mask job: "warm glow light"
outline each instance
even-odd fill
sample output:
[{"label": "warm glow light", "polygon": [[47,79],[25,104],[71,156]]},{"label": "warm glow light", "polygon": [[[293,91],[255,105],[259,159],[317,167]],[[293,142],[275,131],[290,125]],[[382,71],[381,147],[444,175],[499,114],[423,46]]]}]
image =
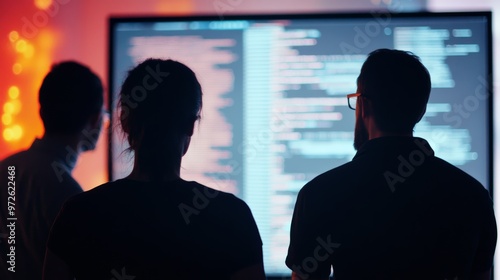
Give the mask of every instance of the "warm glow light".
[{"label": "warm glow light", "polygon": [[53,1],[51,0],[35,0],[34,2],[36,7],[43,10],[47,9],[47,8],[51,6]]},{"label": "warm glow light", "polygon": [[17,99],[19,96],[20,92],[18,87],[16,86],[11,86],[8,90],[8,94],[11,99]]},{"label": "warm glow light", "polygon": [[4,113],[11,114],[14,112],[14,104],[11,102],[6,102],[3,107]]},{"label": "warm glow light", "polygon": [[19,63],[15,63],[12,68],[13,73],[16,75],[20,74],[22,72],[23,68],[21,64]]},{"label": "warm glow light", "polygon": [[12,134],[13,140],[18,140],[22,137],[23,133],[23,130],[21,126],[19,125],[14,125],[12,128]]},{"label": "warm glow light", "polygon": [[42,30],[38,35],[38,39],[37,48],[45,49],[49,49],[50,48],[56,43],[55,40],[54,32],[49,29],[44,29],[46,30]]},{"label": "warm glow light", "polygon": [[[38,73],[40,73],[40,80],[43,80],[44,76],[50,69],[52,61],[50,57],[46,56],[38,56],[37,54],[36,59],[33,59],[33,61],[32,66],[37,69]],[[33,88],[34,91],[38,91],[38,89],[39,85],[35,85],[37,86]]]},{"label": "warm glow light", "polygon": [[3,137],[7,142],[11,142],[12,141],[14,137],[13,136],[13,132],[11,128],[7,128],[5,129],[4,129],[3,133]]},{"label": "warm glow light", "polygon": [[19,125],[15,125],[9,128],[5,128],[3,132],[3,138],[8,142],[10,142],[21,139],[21,138],[23,134],[23,128]]},{"label": "warm glow light", "polygon": [[16,31],[11,31],[9,34],[9,40],[12,42],[14,42],[18,40],[19,38],[19,33]]},{"label": "warm glow light", "polygon": [[21,103],[19,99],[15,99],[7,103],[11,103],[13,108],[12,114],[17,114],[21,111],[21,107],[22,107]]},{"label": "warm glow light", "polygon": [[25,51],[24,50],[23,55],[27,58],[32,58],[34,54],[35,50],[34,46],[30,44],[27,44]]},{"label": "warm glow light", "polygon": [[[186,14],[190,13],[194,10],[195,6],[193,2],[195,1],[191,0],[188,0],[190,1],[157,1],[158,4],[156,5],[155,10],[157,12],[163,12],[177,14]],[[234,1],[230,0],[232,1],[221,1],[224,2],[243,2],[241,1]],[[217,1],[212,1],[215,2]]]},{"label": "warm glow light", "polygon": [[6,126],[11,124],[12,122],[12,118],[11,114],[4,113],[2,116],[2,123]]},{"label": "warm glow light", "polygon": [[25,40],[21,39],[22,40],[17,41],[16,46],[16,51],[19,52],[23,52],[25,51],[27,46],[27,42]]}]

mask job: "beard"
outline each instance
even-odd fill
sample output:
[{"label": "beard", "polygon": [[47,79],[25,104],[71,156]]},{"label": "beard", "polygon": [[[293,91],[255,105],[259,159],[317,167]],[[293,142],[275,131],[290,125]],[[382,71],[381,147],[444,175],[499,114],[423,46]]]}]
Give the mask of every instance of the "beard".
[{"label": "beard", "polygon": [[365,143],[369,140],[368,133],[368,132],[364,123],[361,117],[357,116],[355,124],[355,128],[354,141],[353,145],[356,151]]}]

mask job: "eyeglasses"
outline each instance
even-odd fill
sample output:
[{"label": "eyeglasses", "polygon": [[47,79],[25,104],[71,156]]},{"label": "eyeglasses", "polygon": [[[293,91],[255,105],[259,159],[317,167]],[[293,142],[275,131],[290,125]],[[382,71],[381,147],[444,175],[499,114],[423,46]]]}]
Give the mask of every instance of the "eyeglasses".
[{"label": "eyeglasses", "polygon": [[101,113],[103,126],[107,128],[108,126],[109,128],[110,120],[110,112],[104,108],[102,108]]},{"label": "eyeglasses", "polygon": [[347,97],[348,103],[348,107],[353,110],[356,110],[357,99],[360,95],[361,97],[361,93],[351,93],[353,94],[348,94]]}]

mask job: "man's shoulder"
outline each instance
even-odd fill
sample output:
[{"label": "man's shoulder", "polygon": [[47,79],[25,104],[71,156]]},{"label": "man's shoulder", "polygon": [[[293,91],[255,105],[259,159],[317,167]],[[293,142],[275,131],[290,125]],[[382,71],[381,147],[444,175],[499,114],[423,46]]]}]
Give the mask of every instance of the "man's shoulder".
[{"label": "man's shoulder", "polygon": [[81,187],[78,182],[74,179],[66,168],[61,169],[56,165],[53,164],[55,160],[28,149],[10,155],[0,161],[0,169],[5,170],[11,166],[15,169],[16,179],[21,184],[25,186],[40,186],[45,193],[49,194],[55,191],[59,192],[63,188],[72,193],[78,193],[82,191]]},{"label": "man's shoulder", "polygon": [[455,193],[460,193],[469,195],[473,196],[476,195],[485,197],[489,199],[489,195],[487,190],[483,184],[466,172],[445,160],[438,157],[433,157],[433,158],[428,169],[433,173],[430,175],[434,180],[436,184],[440,184],[443,187],[452,188]]},{"label": "man's shoulder", "polygon": [[[392,168],[397,167],[398,159],[389,160],[385,157],[378,158],[368,157],[359,157],[349,162],[327,171],[317,176],[307,183],[300,191],[302,195],[317,196],[340,194],[338,195],[344,195],[351,192],[353,188],[360,190],[364,190],[370,188],[380,183],[388,183],[384,180],[380,181],[380,178],[384,179],[384,173]],[[439,188],[443,191],[451,191],[462,194],[474,196],[480,196],[488,198],[488,192],[485,188],[478,180],[454,165],[438,157],[433,155],[426,158],[422,168],[417,167],[424,172],[415,172],[411,178],[415,179],[427,177],[426,181]]]},{"label": "man's shoulder", "polygon": [[359,164],[355,163],[351,161],[320,174],[308,182],[301,190],[301,194],[323,193],[326,189],[330,192],[341,191],[345,188],[349,188],[350,183],[352,183],[353,176],[358,176],[359,168]]},{"label": "man's shoulder", "polygon": [[432,168],[439,171],[445,173],[442,173],[442,176],[454,175],[456,179],[471,181],[471,182],[481,184],[476,179],[469,174],[464,171],[451,163],[439,157],[435,156],[430,163],[432,164]]},{"label": "man's shoulder", "polygon": [[22,150],[9,155],[4,158],[0,160],[0,166],[5,166],[12,165],[21,164],[25,163],[25,159],[30,156],[29,150]]}]

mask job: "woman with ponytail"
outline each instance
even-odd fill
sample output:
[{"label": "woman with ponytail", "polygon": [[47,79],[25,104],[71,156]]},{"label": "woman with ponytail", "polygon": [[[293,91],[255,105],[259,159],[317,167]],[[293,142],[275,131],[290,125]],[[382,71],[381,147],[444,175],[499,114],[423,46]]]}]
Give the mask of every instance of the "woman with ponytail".
[{"label": "woman with ponytail", "polygon": [[202,106],[202,89],[194,73],[184,64],[172,60],[148,59],[131,70],[123,84],[120,94],[120,123],[134,157],[134,166],[130,175],[123,179],[104,184],[67,201],[61,210],[52,228],[47,247],[44,274],[44,279],[189,279],[265,279],[262,261],[262,242],[253,217],[247,205],[233,195],[211,189],[196,182],[183,181],[180,177],[181,158],[188,150],[195,123],[199,120]]}]

